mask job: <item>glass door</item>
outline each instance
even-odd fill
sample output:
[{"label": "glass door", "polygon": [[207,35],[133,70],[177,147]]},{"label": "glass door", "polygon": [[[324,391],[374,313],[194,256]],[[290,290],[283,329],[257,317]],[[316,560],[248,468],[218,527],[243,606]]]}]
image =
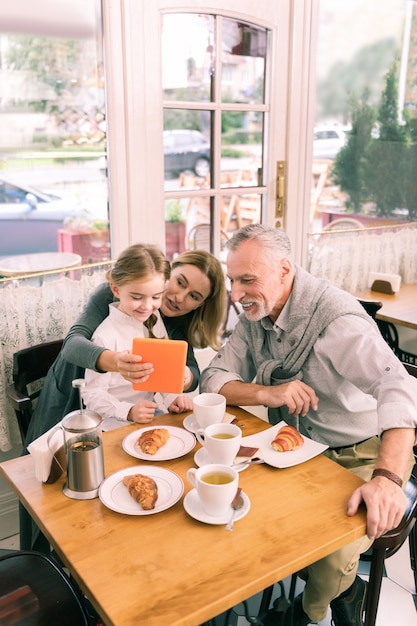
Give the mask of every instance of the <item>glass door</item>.
[{"label": "glass door", "polygon": [[[311,7],[302,2],[290,3],[284,0],[264,0],[261,4],[245,0],[212,1],[209,7],[199,0],[186,7],[176,0],[129,0],[117,1],[103,0],[106,55],[106,75],[109,83],[107,108],[111,207],[117,206],[117,221],[112,222],[112,249],[116,252],[133,241],[154,241],[165,247],[171,258],[185,247],[208,247],[217,255],[221,255],[222,241],[243,224],[258,220],[290,229],[296,256],[301,250],[304,204],[311,191],[304,187],[306,140],[308,136],[309,81],[311,44]],[[173,231],[173,248],[168,241],[168,231]],[[292,153],[294,161],[290,168],[288,159]]]},{"label": "glass door", "polygon": [[[234,18],[204,13],[165,13],[162,18],[162,57],[164,180],[165,200],[166,248],[170,258],[184,249],[202,247],[215,251],[237,229],[244,224],[265,220],[264,204],[267,191],[264,178],[267,150],[265,135],[270,108],[267,99],[267,57],[270,47],[271,31],[264,27],[246,23]],[[183,40],[178,40],[178,32],[189,33]]]}]

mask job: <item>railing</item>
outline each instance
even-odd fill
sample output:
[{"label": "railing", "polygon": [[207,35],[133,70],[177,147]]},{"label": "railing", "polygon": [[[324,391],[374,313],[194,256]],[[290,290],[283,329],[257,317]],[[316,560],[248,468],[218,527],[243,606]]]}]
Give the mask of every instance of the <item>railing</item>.
[{"label": "railing", "polygon": [[[106,272],[112,261],[106,261],[53,272],[54,271],[0,279],[0,451],[7,451],[15,444],[21,442],[14,413],[6,402],[6,387],[12,380],[13,354],[20,349],[43,342],[64,337],[78,316],[94,289],[104,281]],[[43,284],[38,284],[41,277]]]},{"label": "railing", "polygon": [[412,283],[417,282],[417,221],[404,224],[367,228],[339,230],[331,230],[308,234],[309,256],[309,271],[315,276],[327,279],[334,285],[353,293],[367,290],[370,286],[368,281],[370,272],[381,272],[400,275],[403,283]]}]

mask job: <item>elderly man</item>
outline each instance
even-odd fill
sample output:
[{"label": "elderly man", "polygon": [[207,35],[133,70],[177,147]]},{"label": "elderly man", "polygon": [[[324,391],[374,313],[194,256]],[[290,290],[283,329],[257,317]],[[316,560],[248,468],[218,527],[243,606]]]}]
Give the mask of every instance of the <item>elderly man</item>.
[{"label": "elderly man", "polygon": [[[228,243],[227,272],[230,280],[233,300],[242,306],[243,312],[230,338],[203,373],[200,386],[202,391],[219,392],[233,405],[264,405],[268,407],[269,421],[276,424],[281,418],[297,427],[304,435],[329,446],[328,456],[367,481],[350,498],[347,515],[355,515],[361,502],[367,506],[367,536],[308,567],[305,573],[306,585],[302,594],[296,598],[294,624],[300,626],[323,620],[330,604],[334,626],[362,626],[366,584],[356,573],[360,554],[368,549],[374,539],[399,524],[405,510],[405,497],[401,487],[410,474],[413,462],[412,450],[417,422],[417,381],[410,376],[380,335],[377,327],[353,296],[314,277],[292,262],[290,241],[284,231],[255,224],[240,229]],[[273,624],[273,612],[266,617],[267,624]]]}]

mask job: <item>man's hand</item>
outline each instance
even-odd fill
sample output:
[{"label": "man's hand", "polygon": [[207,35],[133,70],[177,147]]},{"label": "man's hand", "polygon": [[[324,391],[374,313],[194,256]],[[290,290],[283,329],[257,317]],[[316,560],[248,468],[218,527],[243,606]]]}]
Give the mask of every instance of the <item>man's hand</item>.
[{"label": "man's hand", "polygon": [[318,398],[315,392],[310,386],[299,380],[295,380],[290,382],[274,386],[263,387],[266,401],[261,403],[272,408],[283,406],[287,406],[289,414],[305,416],[309,409],[316,411],[318,407]]},{"label": "man's hand", "polygon": [[364,502],[367,508],[367,534],[370,539],[378,538],[388,531],[399,525],[405,512],[406,506],[406,498],[402,489],[393,482],[383,477],[376,477],[369,482],[356,489],[349,500],[347,514],[351,516],[357,513],[360,503]]},{"label": "man's hand", "polygon": [[234,380],[224,384],[218,392],[226,397],[227,404],[239,406],[246,406],[263,405],[272,408],[277,408],[283,406],[287,406],[290,414],[304,416],[310,408],[315,411],[318,409],[318,398],[313,388],[301,381],[297,380],[273,386],[267,386],[254,383],[247,383]]}]

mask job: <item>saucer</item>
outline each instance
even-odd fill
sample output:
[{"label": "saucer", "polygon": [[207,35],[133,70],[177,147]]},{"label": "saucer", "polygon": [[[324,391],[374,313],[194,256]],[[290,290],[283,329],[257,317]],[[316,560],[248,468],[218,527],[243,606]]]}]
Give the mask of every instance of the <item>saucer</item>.
[{"label": "saucer", "polygon": [[[196,489],[193,489],[185,495],[183,502],[184,508],[189,515],[198,521],[214,525],[220,525],[227,524],[232,513],[232,507],[225,515],[219,516],[212,516],[207,514],[202,507],[201,502],[198,496]],[[242,519],[250,511],[250,501],[247,495],[242,490],[241,494],[243,498],[244,502],[243,508],[236,512],[234,518],[235,521]]]},{"label": "saucer", "polygon": [[183,424],[184,428],[190,432],[194,434],[196,433],[199,428],[199,426],[194,414],[190,414],[190,415],[185,418],[184,417]]},{"label": "saucer", "polygon": [[[195,453],[194,457],[194,461],[197,466],[200,467],[207,465],[211,463],[210,459],[205,449],[206,448],[201,448]],[[250,463],[243,465],[240,467],[236,467],[236,471],[240,472],[248,468],[250,464]]]}]

